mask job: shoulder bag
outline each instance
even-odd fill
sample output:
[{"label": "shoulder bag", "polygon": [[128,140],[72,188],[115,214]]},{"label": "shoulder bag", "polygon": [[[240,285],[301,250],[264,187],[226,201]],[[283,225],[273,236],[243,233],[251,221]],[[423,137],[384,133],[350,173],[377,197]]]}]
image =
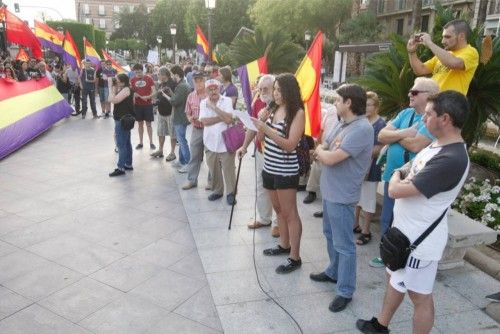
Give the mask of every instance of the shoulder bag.
[{"label": "shoulder bag", "polygon": [[391,227],[383,237],[382,237],[380,245],[380,254],[384,263],[392,272],[400,269],[405,268],[408,258],[412,251],[416,249],[419,244],[431,233],[440,222],[448,210],[446,209],[439,218],[435,220],[431,226],[430,226],[411,244],[407,236],[402,231],[395,227]]},{"label": "shoulder bag", "polygon": [[237,122],[222,132],[222,136],[227,150],[230,153],[234,153],[243,145],[245,137],[245,130],[243,125],[241,122]]}]

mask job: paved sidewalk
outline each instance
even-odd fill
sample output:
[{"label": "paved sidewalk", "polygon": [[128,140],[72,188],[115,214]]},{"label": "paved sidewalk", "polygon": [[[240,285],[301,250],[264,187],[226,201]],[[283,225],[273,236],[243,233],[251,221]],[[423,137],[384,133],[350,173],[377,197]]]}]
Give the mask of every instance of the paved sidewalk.
[{"label": "paved sidewalk", "polygon": [[[296,333],[296,328],[288,316],[258,289],[252,256],[254,233],[245,226],[254,212],[254,160],[248,155],[244,158],[232,230],[227,230],[230,208],[224,200],[209,203],[205,189],[206,167],[202,169],[198,188],[187,191],[180,190],[186,177],[174,171],[164,160],[151,160],[149,148],[134,152],[134,171],[123,177],[111,179],[106,175],[114,168],[117,156],[113,151],[112,121],[73,118],[63,121],[32,143],[0,162],[0,333],[97,333]],[[378,233],[370,244],[358,248],[358,287],[352,302],[345,311],[335,314],[328,311],[328,305],[334,295],[334,285],[309,281],[309,272],[324,269],[328,259],[320,220],[311,217],[320,207],[319,200],[309,206],[301,204],[305,193],[298,193],[299,209],[303,222],[302,255],[303,265],[300,270],[284,276],[275,274],[273,269],[285,259],[262,257],[262,249],[275,244],[268,228],[255,231],[255,262],[264,289],[281,303],[297,320],[305,333],[356,333],[354,325],[357,317],[369,318],[379,310],[384,292],[384,270],[367,267],[368,260],[378,253]],[[500,283],[467,263],[463,268],[439,273],[435,288],[436,318],[433,333],[498,333],[500,325],[482,311],[488,303],[483,296],[500,290]],[[407,333],[411,331],[412,303],[406,298],[391,325],[392,333]],[[133,129],[133,142],[137,143],[136,129]]]}]

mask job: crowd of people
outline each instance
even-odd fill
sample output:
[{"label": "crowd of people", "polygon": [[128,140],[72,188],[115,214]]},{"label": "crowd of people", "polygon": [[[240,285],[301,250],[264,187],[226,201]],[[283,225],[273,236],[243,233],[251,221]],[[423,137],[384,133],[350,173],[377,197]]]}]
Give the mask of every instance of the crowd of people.
[{"label": "crowd of people", "polygon": [[[408,92],[409,106],[401,111],[391,120],[384,120],[378,113],[381,102],[376,92],[368,91],[355,84],[344,84],[335,90],[334,109],[322,113],[321,136],[308,148],[311,160],[301,158],[299,142],[303,141],[306,117],[299,85],[293,74],[261,75],[255,89],[251,115],[256,131],[247,129],[243,146],[235,152],[228,151],[222,133],[237,120],[234,112],[238,98],[238,89],[234,84],[231,68],[208,65],[132,66],[132,75],[116,74],[107,61],[95,70],[88,61],[79,75],[66,66],[55,65],[52,77],[61,93],[70,100],[74,96],[75,110],[85,118],[88,98],[94,118],[98,118],[95,102],[95,91],[99,95],[104,119],[109,116],[113,104],[114,134],[118,155],[117,167],[109,176],[120,176],[133,169],[131,134],[126,119],[133,116],[138,127],[139,142],[134,149],[143,150],[145,122],[152,159],[163,159],[166,137],[170,137],[169,152],[165,158],[178,172],[188,174],[182,189],[187,191],[198,186],[201,163],[207,163],[206,189],[211,191],[207,200],[216,201],[224,197],[229,205],[235,205],[235,159],[244,157],[253,142],[257,179],[257,216],[247,225],[251,230],[271,226],[272,235],[279,238],[276,246],[263,250],[265,256],[286,256],[287,260],[276,268],[278,274],[291,273],[301,267],[300,248],[302,225],[297,205],[297,193],[303,164],[307,162],[307,196],[302,200],[307,204],[321,197],[324,210],[313,215],[322,218],[329,263],[323,271],[309,274],[311,280],[336,284],[336,295],[328,307],[333,312],[341,312],[351,302],[356,288],[356,246],[363,246],[372,240],[370,225],[376,210],[377,183],[383,181],[384,193],[381,217],[381,235],[386,234],[390,227],[397,227],[412,243],[450,206],[465,181],[469,166],[467,151],[460,134],[468,113],[466,93],[478,62],[477,52],[467,44],[469,29],[465,21],[455,20],[444,26],[442,48],[433,43],[427,33],[413,35],[407,45],[411,66],[416,75],[432,75],[432,78],[418,77]],[[438,266],[447,238],[446,214],[441,224],[413,251],[404,268],[394,271],[387,269],[386,295],[379,315],[369,320],[357,320],[357,328],[365,333],[389,333],[388,325],[407,291],[415,307],[413,325],[415,333],[429,333],[433,325],[434,311],[432,292]],[[4,65],[0,75],[22,81],[50,74],[49,68],[44,62],[31,62],[14,67]],[[418,44],[429,48],[435,56],[423,64],[415,54]],[[378,256],[369,262],[372,267],[384,267],[386,263]],[[152,124],[157,121],[158,150],[154,144]],[[186,134],[188,125],[192,127],[189,142]]]}]

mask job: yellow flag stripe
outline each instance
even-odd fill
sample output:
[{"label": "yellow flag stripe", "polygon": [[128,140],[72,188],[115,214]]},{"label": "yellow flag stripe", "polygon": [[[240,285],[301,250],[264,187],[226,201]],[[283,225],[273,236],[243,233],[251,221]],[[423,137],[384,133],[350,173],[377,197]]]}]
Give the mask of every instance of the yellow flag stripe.
[{"label": "yellow flag stripe", "polygon": [[49,87],[29,93],[20,95],[1,101],[0,102],[0,125],[0,129],[4,128],[26,117],[52,105],[64,99],[62,95],[58,91],[55,86],[49,86]]},{"label": "yellow flag stripe", "polygon": [[[35,35],[40,38],[44,39],[58,45],[62,46],[63,42],[63,40],[52,34],[47,32],[44,30],[38,27],[35,27]],[[52,36],[52,40],[51,38]]]}]

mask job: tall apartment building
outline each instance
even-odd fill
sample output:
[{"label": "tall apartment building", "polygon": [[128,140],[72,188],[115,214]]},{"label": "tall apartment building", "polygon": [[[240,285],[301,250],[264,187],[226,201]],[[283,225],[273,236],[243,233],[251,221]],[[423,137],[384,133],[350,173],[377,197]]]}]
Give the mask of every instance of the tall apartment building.
[{"label": "tall apartment building", "polygon": [[499,36],[500,32],[500,0],[490,0],[488,5],[486,21],[485,22],[485,33],[487,34],[491,34],[497,36]]},{"label": "tall apartment building", "polygon": [[75,4],[77,21],[88,24],[92,24],[97,28],[106,31],[108,37],[113,31],[119,27],[115,17],[123,9],[127,7],[133,10],[134,7],[142,4],[146,5],[148,12],[152,10],[155,7],[157,0],[79,0],[75,0]]},{"label": "tall apartment building", "polygon": [[[413,0],[371,0],[376,2],[376,6],[373,6],[378,19],[386,28],[386,33],[395,33],[406,36],[412,33],[412,25]],[[420,31],[430,32],[434,23],[435,11],[435,0],[422,0],[422,11]],[[440,3],[444,6],[452,6],[459,16],[462,13],[468,13],[472,16],[475,9],[475,0],[441,0]]]}]

